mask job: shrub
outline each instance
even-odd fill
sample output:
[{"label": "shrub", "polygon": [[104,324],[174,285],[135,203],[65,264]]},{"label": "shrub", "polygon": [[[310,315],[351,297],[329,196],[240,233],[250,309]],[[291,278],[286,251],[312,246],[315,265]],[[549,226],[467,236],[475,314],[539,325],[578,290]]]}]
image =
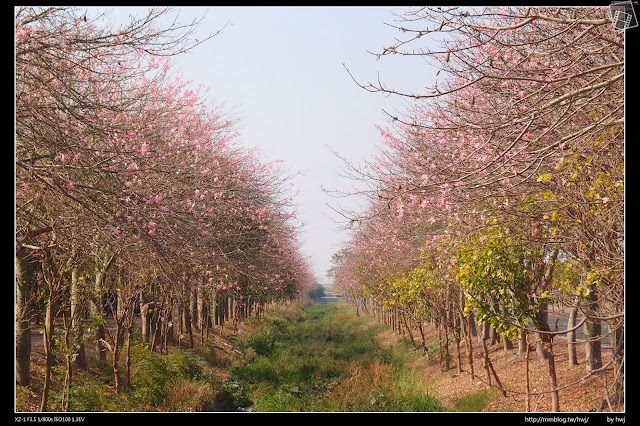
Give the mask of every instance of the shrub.
[{"label": "shrub", "polygon": [[263,331],[250,335],[247,341],[248,345],[253,348],[258,355],[268,356],[272,352],[274,348],[274,341],[273,337],[269,335],[268,331]]},{"label": "shrub", "polygon": [[143,403],[152,406],[158,406],[166,401],[170,387],[175,385],[177,379],[183,379],[196,381],[202,378],[202,370],[197,364],[193,356],[182,350],[175,349],[168,355],[163,355],[141,348],[136,348],[132,357],[136,370],[132,377],[132,385],[134,389],[134,397]]}]

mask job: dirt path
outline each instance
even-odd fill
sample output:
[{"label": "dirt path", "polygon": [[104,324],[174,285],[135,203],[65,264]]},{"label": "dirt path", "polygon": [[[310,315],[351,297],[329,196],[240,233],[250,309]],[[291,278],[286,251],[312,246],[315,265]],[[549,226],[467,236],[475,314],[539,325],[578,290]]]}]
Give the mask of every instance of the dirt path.
[{"label": "dirt path", "polygon": [[[565,339],[556,339],[553,348],[556,364],[557,382],[560,387],[566,387],[559,391],[560,411],[569,412],[610,411],[604,396],[605,385],[611,386],[614,376],[610,367],[607,371],[607,382],[602,374],[590,375],[586,374],[584,344],[577,344],[578,366],[568,366],[568,348]],[[471,377],[466,348],[463,342],[462,346],[463,372],[457,375],[457,356],[455,345],[450,346],[452,358],[449,371],[444,371],[437,358],[424,356],[416,357],[412,362],[412,367],[420,371],[426,386],[433,391],[436,397],[448,406],[452,406],[463,397],[471,395],[487,387],[484,381],[483,355],[481,345],[475,337],[473,343],[473,361],[475,377]],[[525,355],[517,355],[517,342],[514,349],[505,351],[500,343],[488,346],[490,359],[502,384],[507,391],[506,398],[497,390],[495,399],[487,405],[483,411],[492,412],[513,411],[526,412],[526,383],[525,376],[526,368]],[[547,412],[551,410],[551,399],[549,393],[544,393],[550,390],[547,363],[538,361],[533,350],[529,356],[529,389],[539,391],[530,398],[531,412]],[[426,335],[426,342],[435,342],[438,338],[438,330],[430,329]],[[603,364],[611,359],[611,348],[603,345]],[[389,344],[396,342],[400,337],[387,330],[385,337]],[[620,407],[612,407],[615,412],[624,411],[624,404]]]}]

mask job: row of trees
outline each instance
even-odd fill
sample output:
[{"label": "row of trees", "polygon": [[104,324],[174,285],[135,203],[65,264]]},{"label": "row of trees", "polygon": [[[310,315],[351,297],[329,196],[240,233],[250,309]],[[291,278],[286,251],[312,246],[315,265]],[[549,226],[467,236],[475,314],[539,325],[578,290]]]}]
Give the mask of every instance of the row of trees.
[{"label": "row of trees", "polygon": [[[131,346],[134,312],[141,313],[143,338],[152,350],[165,351],[174,323],[183,325],[185,335],[193,325],[204,330],[242,314],[260,314],[268,303],[295,298],[302,288],[314,282],[296,238],[295,209],[287,192],[292,176],[286,176],[276,165],[260,163],[257,153],[235,145],[235,120],[223,106],[212,106],[204,88],[183,80],[171,62],[175,56],[204,41],[193,38],[197,22],[186,25],[166,19],[171,11],[151,9],[147,15],[117,27],[105,26],[105,16],[87,16],[86,11],[70,8],[17,8],[15,12],[15,92],[16,382],[23,387],[30,384],[31,325],[35,315],[43,314],[46,364],[41,409],[46,411],[54,352],[67,359],[65,387],[71,389],[72,363],[86,368],[84,343],[97,345],[98,362],[104,363],[107,349],[112,355],[116,393],[122,384],[118,367],[125,337]],[[105,327],[107,312],[113,316],[115,330]]]},{"label": "row of trees", "polygon": [[[435,82],[423,92],[405,93],[380,82],[359,85],[368,91],[405,97],[407,108],[403,114],[389,113],[391,129],[380,129],[385,147],[362,167],[347,163],[346,174],[361,181],[367,207],[364,211],[342,211],[352,229],[349,244],[334,256],[335,287],[361,308],[391,313],[398,328],[422,331],[422,322],[433,319],[442,328],[445,343],[452,336],[459,345],[467,339],[472,378],[471,338],[476,321],[490,326],[507,344],[519,337],[521,353],[528,353],[529,344],[548,365],[552,410],[560,410],[558,389],[566,385],[556,381],[553,336],[547,317],[548,306],[555,303],[572,311],[567,331],[571,363],[576,364],[574,332],[579,326],[584,328],[587,352],[586,375],[613,371],[614,380],[605,381],[607,402],[624,394],[624,34],[615,32],[605,8],[421,8],[409,11],[390,24],[399,30],[400,38],[377,55],[420,56],[437,72]],[[601,355],[602,323],[607,323],[613,356],[605,365]],[[502,387],[490,364],[484,341],[486,381]]]}]

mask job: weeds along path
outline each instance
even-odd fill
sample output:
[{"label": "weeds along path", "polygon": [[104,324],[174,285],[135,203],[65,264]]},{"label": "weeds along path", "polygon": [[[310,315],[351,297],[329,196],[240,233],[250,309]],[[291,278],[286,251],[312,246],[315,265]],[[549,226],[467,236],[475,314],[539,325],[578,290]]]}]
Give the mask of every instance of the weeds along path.
[{"label": "weeds along path", "polygon": [[233,406],[256,411],[297,411],[371,412],[376,411],[414,411],[429,412],[442,410],[442,406],[405,365],[405,360],[402,354],[381,344],[376,336],[382,329],[368,317],[357,317],[350,305],[339,303],[317,303],[302,308],[297,314],[290,313],[267,319],[264,327],[243,337],[240,343],[252,357],[247,364],[233,368],[225,385],[227,401]]}]

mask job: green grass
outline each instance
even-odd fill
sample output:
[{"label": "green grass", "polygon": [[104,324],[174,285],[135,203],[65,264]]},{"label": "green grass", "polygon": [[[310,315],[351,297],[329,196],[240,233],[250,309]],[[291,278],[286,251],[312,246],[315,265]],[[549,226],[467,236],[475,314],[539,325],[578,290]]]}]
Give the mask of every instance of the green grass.
[{"label": "green grass", "polygon": [[464,412],[478,412],[482,410],[487,404],[495,399],[497,395],[497,391],[494,389],[484,389],[479,391],[461,398],[455,402],[454,407],[455,411]]},{"label": "green grass", "polygon": [[255,411],[440,411],[442,406],[404,366],[405,359],[401,353],[382,346],[375,337],[382,327],[372,323],[370,318],[361,318],[354,315],[350,306],[339,304],[316,304],[303,308],[299,315],[290,315],[269,319],[264,328],[245,337],[243,344],[254,350],[256,355],[248,364],[233,368],[230,381],[235,384],[233,397],[239,407],[251,402]]}]

